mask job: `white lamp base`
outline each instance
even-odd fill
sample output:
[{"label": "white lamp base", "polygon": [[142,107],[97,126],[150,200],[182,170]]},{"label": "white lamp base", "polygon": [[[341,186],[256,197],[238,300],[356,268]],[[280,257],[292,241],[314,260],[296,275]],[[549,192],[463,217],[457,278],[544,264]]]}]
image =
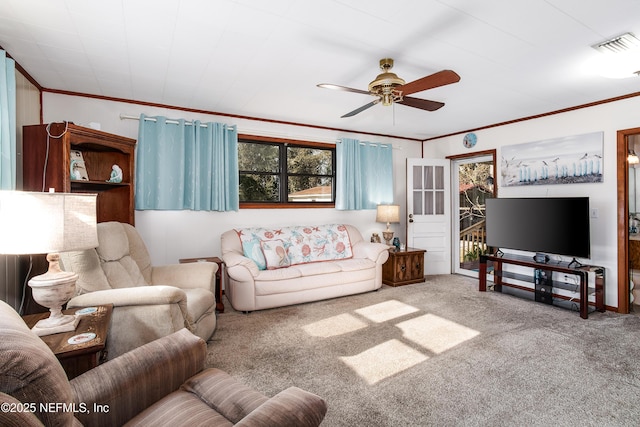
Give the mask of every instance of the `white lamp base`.
[{"label": "white lamp base", "polygon": [[79,317],[71,315],[62,315],[62,306],[68,302],[75,293],[75,283],[78,277],[76,273],[62,271],[59,266],[59,258],[58,254],[48,254],[47,259],[49,262],[49,270],[44,274],[34,277],[28,282],[32,290],[32,296],[35,302],[50,309],[50,316],[37,322],[37,324],[31,330],[39,336],[49,335],[64,332],[74,331],[79,321]]},{"label": "white lamp base", "polygon": [[[31,330],[38,336],[43,336],[66,332],[70,332],[75,330],[80,320],[80,316],[70,315],[64,315],[60,318],[54,319],[50,317],[37,322]],[[50,321],[55,320],[55,323]]]}]

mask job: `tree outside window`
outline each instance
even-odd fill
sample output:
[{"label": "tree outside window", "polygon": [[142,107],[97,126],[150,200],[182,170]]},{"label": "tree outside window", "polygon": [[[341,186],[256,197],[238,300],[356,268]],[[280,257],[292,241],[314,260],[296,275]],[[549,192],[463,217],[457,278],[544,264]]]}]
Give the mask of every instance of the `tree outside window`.
[{"label": "tree outside window", "polygon": [[240,203],[260,204],[301,205],[332,205],[335,201],[335,146],[327,144],[296,142],[275,141],[269,137],[269,141],[257,140],[242,137],[238,143],[239,187]]}]

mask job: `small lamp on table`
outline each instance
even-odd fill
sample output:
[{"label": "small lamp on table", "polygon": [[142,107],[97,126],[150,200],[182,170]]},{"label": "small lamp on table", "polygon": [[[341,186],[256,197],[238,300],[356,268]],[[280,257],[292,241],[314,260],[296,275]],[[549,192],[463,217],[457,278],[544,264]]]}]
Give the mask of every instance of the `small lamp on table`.
[{"label": "small lamp on table", "polygon": [[390,228],[390,223],[400,223],[399,214],[399,205],[382,204],[377,206],[376,222],[386,223],[387,227],[385,231],[383,231],[383,237],[385,240],[387,245],[391,245],[391,241],[393,237],[394,232]]},{"label": "small lamp on table", "polygon": [[78,275],[72,272],[62,271],[59,265],[59,252],[90,249],[98,246],[96,220],[96,194],[82,194],[11,191],[0,191],[0,254],[47,254],[49,269],[46,273],[32,278],[29,282],[34,300],[39,304],[50,309],[50,316],[38,322],[32,329],[39,336],[72,331],[76,328],[79,318],[75,316],[62,314],[62,307],[75,294],[75,285]]}]

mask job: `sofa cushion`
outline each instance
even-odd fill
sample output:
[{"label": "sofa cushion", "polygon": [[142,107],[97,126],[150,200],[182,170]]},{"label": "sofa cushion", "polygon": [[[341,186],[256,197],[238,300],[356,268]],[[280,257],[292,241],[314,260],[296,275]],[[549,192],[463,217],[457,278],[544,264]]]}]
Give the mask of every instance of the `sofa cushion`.
[{"label": "sofa cushion", "polygon": [[258,275],[255,279],[257,281],[278,281],[282,280],[298,278],[302,276],[300,270],[296,268],[291,267],[287,268],[268,270],[260,271]]},{"label": "sofa cushion", "polygon": [[330,224],[332,225],[290,227],[286,229],[290,235],[289,239],[288,254],[292,265],[321,261],[351,258],[353,256],[352,249],[348,232],[345,226],[341,224]]},{"label": "sofa cushion", "polygon": [[255,390],[240,382],[221,370],[214,368],[209,368],[192,377],[181,386],[181,389],[192,393],[197,396],[210,407],[235,424],[269,399],[265,395]]},{"label": "sofa cushion", "polygon": [[98,240],[99,244],[96,250],[101,260],[106,261],[115,261],[130,254],[128,237],[124,229],[120,223],[114,222],[102,223],[98,229]]},{"label": "sofa cushion", "polygon": [[233,423],[211,408],[196,395],[186,391],[178,390],[166,396],[149,407],[125,424],[125,427],[131,427],[138,426],[143,427],[157,425],[186,426],[203,426],[232,427]]},{"label": "sofa cushion", "polygon": [[116,261],[102,261],[102,268],[112,288],[129,288],[131,287],[147,285],[135,261],[128,255]]},{"label": "sofa cushion", "polygon": [[355,258],[353,259],[336,261],[335,263],[338,265],[341,270],[345,272],[350,271],[356,271],[370,269],[375,267],[376,263],[368,258]]},{"label": "sofa cushion", "polygon": [[[258,251],[256,247],[263,242],[272,242],[278,240],[282,241],[285,252],[291,265],[303,264],[313,262],[353,258],[353,252],[348,229],[344,224],[330,224],[315,226],[298,226],[275,228],[267,228],[261,227],[245,228],[236,230],[242,245],[244,255],[257,263],[259,269],[267,268],[264,250]],[[279,259],[274,257],[275,262]]]},{"label": "sofa cushion", "polygon": [[131,256],[128,236],[122,224],[117,222],[108,222],[99,224],[98,231],[98,236],[99,246],[95,249],[101,262],[103,270],[111,288],[125,288],[136,286],[147,285],[138,265]]},{"label": "sofa cushion", "polygon": [[267,266],[262,249],[260,243],[260,239],[254,238],[243,241],[242,247],[244,256],[252,260],[257,266],[259,270],[265,270]]},{"label": "sofa cushion", "polygon": [[2,336],[0,343],[0,352],[2,363],[0,363],[0,392],[10,395],[25,404],[34,405],[29,407],[41,421],[45,425],[68,426],[80,424],[74,418],[73,412],[60,410],[49,411],[41,408],[47,408],[49,404],[70,406],[74,398],[73,393],[65,372],[53,353],[40,337],[31,332],[17,312],[4,302],[0,300],[0,313]]},{"label": "sofa cushion", "polygon": [[333,273],[343,271],[337,261],[328,261],[326,262],[320,262],[304,264],[296,265],[294,268],[299,271],[303,277],[317,275]]},{"label": "sofa cushion", "polygon": [[283,240],[279,239],[273,240],[262,240],[260,243],[266,264],[266,269],[276,269],[290,266],[291,263],[286,251]]},{"label": "sofa cushion", "polygon": [[111,287],[104,272],[101,267],[100,260],[94,248],[89,250],[64,252],[60,253],[61,268],[66,271],[73,272],[82,272],[79,276],[76,282],[76,295],[80,295],[92,292],[111,289]]},{"label": "sofa cushion", "polygon": [[193,321],[196,322],[205,314],[211,311],[215,305],[215,297],[213,293],[208,290],[200,288],[195,288],[191,289],[182,289],[187,298],[187,310]]}]

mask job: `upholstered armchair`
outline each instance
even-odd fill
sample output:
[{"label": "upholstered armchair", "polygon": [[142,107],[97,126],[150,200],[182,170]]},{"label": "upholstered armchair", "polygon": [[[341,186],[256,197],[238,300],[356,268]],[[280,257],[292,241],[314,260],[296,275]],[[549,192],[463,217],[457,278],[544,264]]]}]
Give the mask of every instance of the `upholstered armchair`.
[{"label": "upholstered armchair", "polygon": [[68,308],[83,307],[107,304],[114,304],[111,324],[106,343],[107,354],[109,358],[115,357],[141,345],[185,328],[206,341],[210,338],[216,327],[215,300],[215,274],[218,268],[217,264],[208,262],[159,266],[152,266],[146,246],[135,228],[129,224],[116,222],[105,222],[97,224],[99,247],[90,250],[61,253],[61,268],[77,273],[79,277],[76,283],[76,296],[67,303]]},{"label": "upholstered armchair", "polygon": [[214,426],[318,426],[324,418],[327,408],[325,401],[317,395],[292,386],[270,398],[237,381],[224,372],[214,368],[204,369],[207,351],[205,342],[185,329],[146,344],[107,362],[69,381],[62,367],[47,345],[28,328],[20,316],[6,302],[0,301],[0,409],[0,425],[8,427],[55,426]]}]

